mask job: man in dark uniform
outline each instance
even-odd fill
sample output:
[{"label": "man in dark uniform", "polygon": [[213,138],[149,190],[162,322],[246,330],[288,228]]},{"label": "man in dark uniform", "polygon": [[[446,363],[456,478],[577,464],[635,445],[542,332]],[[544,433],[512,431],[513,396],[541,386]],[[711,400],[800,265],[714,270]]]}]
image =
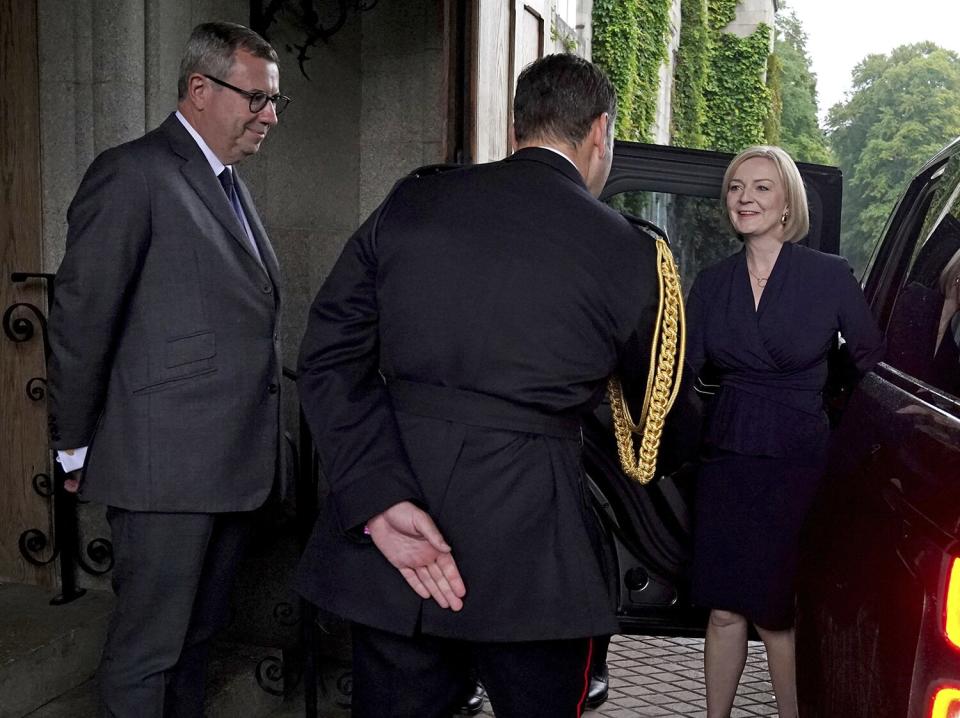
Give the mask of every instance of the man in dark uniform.
[{"label": "man in dark uniform", "polygon": [[596,200],[610,171],[616,103],[613,86],[597,67],[573,55],[553,55],[531,64],[518,79],[514,111],[515,153],[504,161],[404,179],[349,241],[313,304],[300,356],[300,394],[331,492],[299,569],[298,589],[319,607],[353,621],[353,716],[449,717],[462,695],[469,666],[475,663],[498,718],[578,716],[584,699],[592,636],[610,634],[617,626],[600,566],[581,463],[580,415],[596,407],[613,372],[629,387],[644,380],[658,296],[655,247],[615,212]]}]

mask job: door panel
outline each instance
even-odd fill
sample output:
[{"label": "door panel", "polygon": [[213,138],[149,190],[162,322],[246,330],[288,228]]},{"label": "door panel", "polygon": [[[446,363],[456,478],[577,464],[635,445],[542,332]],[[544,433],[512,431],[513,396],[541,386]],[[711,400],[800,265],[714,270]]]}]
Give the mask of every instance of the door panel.
[{"label": "door panel", "polygon": [[903,194],[867,273],[866,292],[888,340],[886,359],[859,384],[834,436],[823,487],[806,528],[797,631],[799,692],[803,716],[870,715],[919,718],[929,706],[932,687],[941,681],[960,683],[960,659],[942,633],[944,574],[956,554],[960,521],[960,235],[960,146],[953,146],[925,166]]},{"label": "door panel", "polygon": [[[27,307],[13,307],[22,303],[46,310],[42,286],[34,282],[11,283],[11,272],[39,272],[41,268],[40,154],[36,1],[0,0],[0,87],[4,88],[4,101],[0,103],[0,170],[3,180],[0,196],[0,312],[5,312],[4,334],[0,335],[0,524],[0,580],[53,585],[52,566],[38,568],[24,561],[18,547],[18,538],[25,530],[36,529],[51,536],[49,503],[33,489],[33,477],[50,474],[46,437],[46,411],[42,378],[45,374],[41,320]],[[31,322],[34,334],[28,340],[24,324],[17,319]],[[36,557],[47,558],[48,551]]]},{"label": "door panel", "polygon": [[[924,602],[925,586],[899,550],[903,543],[903,532],[916,523],[916,517],[906,512],[906,504],[896,499],[912,479],[897,462],[901,440],[910,433],[909,420],[902,410],[915,404],[911,396],[883,379],[878,373],[867,376],[850,401],[835,434],[824,484],[806,526],[799,595],[798,640],[798,686],[803,716],[866,715],[905,717]],[[904,416],[899,425],[889,419]]]}]

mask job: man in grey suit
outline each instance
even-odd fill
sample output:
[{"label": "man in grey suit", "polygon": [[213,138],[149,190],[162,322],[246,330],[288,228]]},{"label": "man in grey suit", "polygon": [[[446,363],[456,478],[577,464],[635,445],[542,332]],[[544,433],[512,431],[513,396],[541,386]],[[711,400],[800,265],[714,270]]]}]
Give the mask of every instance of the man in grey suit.
[{"label": "man in grey suit", "polygon": [[50,314],[49,416],[52,444],[68,472],[83,466],[83,481],[70,480],[84,498],[107,505],[115,553],[113,580],[117,601],[99,673],[104,713],[111,716],[202,716],[207,645],[214,632],[226,623],[230,585],[250,529],[251,513],[266,501],[279,474],[280,424],[279,267],[250,195],[232,166],[256,152],[290,99],[280,94],[277,54],[259,35],[240,25],[218,22],[199,25],[190,36],[180,68],[178,110],[146,136],[102,153],[89,168],[69,209],[66,253],[57,275],[56,300]]}]

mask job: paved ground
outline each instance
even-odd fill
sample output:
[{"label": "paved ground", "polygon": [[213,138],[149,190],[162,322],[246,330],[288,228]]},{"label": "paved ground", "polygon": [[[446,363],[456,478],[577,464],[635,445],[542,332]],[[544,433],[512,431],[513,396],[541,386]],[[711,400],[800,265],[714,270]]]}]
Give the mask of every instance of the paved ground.
[{"label": "paved ground", "polygon": [[[615,636],[609,649],[608,662],[611,677],[609,699],[599,708],[584,714],[586,718],[662,718],[666,717],[703,718],[705,714],[705,690],[702,667],[703,640],[690,638],[665,638],[630,636]],[[777,715],[762,643],[750,642],[748,659],[731,718],[747,718]],[[328,696],[321,703],[319,718],[349,718],[349,699],[346,694],[337,694],[337,687],[349,684],[349,666],[327,675]],[[271,714],[271,718],[300,718],[304,715],[302,691],[290,698],[282,709]],[[482,718],[495,718],[488,701]]]},{"label": "paved ground", "polygon": [[[702,639],[616,636],[611,643],[608,659],[610,674],[610,698],[599,708],[584,715],[589,718],[636,718],[677,716],[690,717],[705,716],[705,691],[702,666]],[[750,642],[748,659],[731,718],[746,718],[756,716],[776,716],[777,712],[767,671],[765,654],[762,643]],[[483,712],[482,716],[493,717],[493,712]]]}]

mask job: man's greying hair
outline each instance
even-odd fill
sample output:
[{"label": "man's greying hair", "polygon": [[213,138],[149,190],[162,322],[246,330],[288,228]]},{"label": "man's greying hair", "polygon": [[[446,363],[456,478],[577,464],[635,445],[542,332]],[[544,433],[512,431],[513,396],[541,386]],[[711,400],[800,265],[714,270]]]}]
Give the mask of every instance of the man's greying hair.
[{"label": "man's greying hair", "polygon": [[616,113],[617,102],[615,89],[603,71],[593,64],[577,56],[569,54],[555,54],[543,57],[524,68],[518,79],[514,101],[514,131],[518,143],[538,139],[562,141],[577,147],[585,138],[594,119],[605,112],[609,114],[611,132]]},{"label": "man's greying hair", "polygon": [[205,74],[222,79],[226,78],[233,64],[234,53],[238,50],[243,50],[256,57],[278,64],[278,57],[272,46],[257,33],[241,25],[227,22],[212,22],[201,24],[194,28],[188,41],[181,61],[178,82],[178,99],[183,100],[186,96],[189,77],[194,73]]}]

